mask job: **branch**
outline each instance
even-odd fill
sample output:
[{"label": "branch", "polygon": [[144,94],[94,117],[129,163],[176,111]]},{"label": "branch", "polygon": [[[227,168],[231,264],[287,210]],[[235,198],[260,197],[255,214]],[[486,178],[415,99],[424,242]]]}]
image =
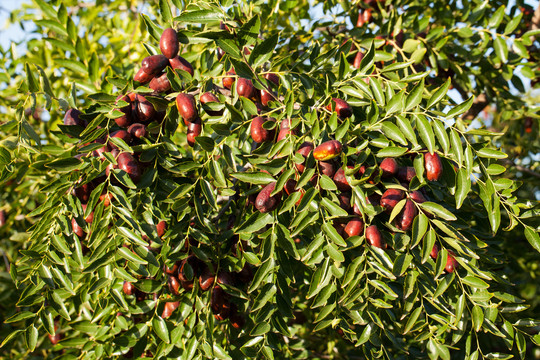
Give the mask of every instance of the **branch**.
[{"label": "branch", "polygon": [[511,166],[513,167],[517,170],[525,173],[532,176],[540,179],[540,173],[538,173],[526,167],[519,165],[515,164],[515,162],[509,159],[504,159],[500,161],[507,166]]},{"label": "branch", "polygon": [[490,102],[488,98],[485,94],[486,93],[482,93],[475,98],[471,107],[462,117],[463,119],[467,120],[471,120],[475,118],[489,103]]}]

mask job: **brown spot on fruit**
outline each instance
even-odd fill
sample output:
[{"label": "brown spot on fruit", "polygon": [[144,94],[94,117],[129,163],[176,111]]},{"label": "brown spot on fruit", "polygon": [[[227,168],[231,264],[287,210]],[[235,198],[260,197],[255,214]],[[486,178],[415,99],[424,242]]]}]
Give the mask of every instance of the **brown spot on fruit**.
[{"label": "brown spot on fruit", "polygon": [[442,173],[442,163],[438,154],[436,153],[430,154],[429,152],[424,155],[426,174],[426,178],[430,181],[438,181]]},{"label": "brown spot on fruit", "polygon": [[184,123],[187,125],[192,122],[198,119],[198,113],[194,96],[190,94],[181,93],[176,96],[176,104],[179,114],[183,119]]},{"label": "brown spot on fruit", "polygon": [[387,189],[383,194],[380,201],[380,205],[385,208],[387,213],[391,213],[394,207],[403,199],[405,195],[403,191],[398,189]]},{"label": "brown spot on fruit", "polygon": [[381,162],[380,167],[382,171],[382,177],[385,178],[393,177],[397,175],[399,166],[398,165],[397,161],[393,158],[386,158]]},{"label": "brown spot on fruit", "polygon": [[263,124],[268,121],[275,122],[275,119],[271,118],[263,117],[258,116],[253,119],[251,125],[251,136],[253,140],[257,143],[262,143],[268,141],[273,141],[275,134],[275,129],[270,130],[263,128]]},{"label": "brown spot on fruit", "polygon": [[169,61],[166,56],[162,55],[152,55],[143,59],[142,64],[142,68],[145,73],[154,76],[162,72],[169,63]]},{"label": "brown spot on fruit", "polygon": [[335,140],[327,141],[316,147],[313,153],[314,158],[319,161],[326,161],[334,158],[340,155],[342,151],[342,145],[339,141]]},{"label": "brown spot on fruit", "polygon": [[6,223],[7,216],[5,210],[0,210],[0,227],[4,226]]},{"label": "brown spot on fruit", "polygon": [[177,56],[179,49],[179,44],[177,34],[175,30],[171,28],[166,28],[163,32],[160,39],[160,49],[162,54],[169,59],[171,59]]},{"label": "brown spot on fruit", "polygon": [[359,236],[363,233],[364,229],[364,224],[361,218],[357,217],[349,221],[342,232],[348,236],[346,237]]},{"label": "brown spot on fruit", "polygon": [[266,213],[272,211],[277,208],[280,202],[281,198],[281,191],[275,195],[271,197],[270,195],[275,188],[276,183],[274,182],[265,186],[259,193],[255,201],[255,207],[262,213]]},{"label": "brown spot on fruit", "polygon": [[[347,118],[351,116],[352,116],[352,109],[349,104],[345,101],[341,99],[335,98],[333,98],[332,101],[335,105],[335,110],[340,118]],[[328,105],[327,105],[326,109],[330,111],[332,111],[332,103]]]},{"label": "brown spot on fruit", "polygon": [[174,70],[180,70],[184,71],[188,73],[192,76],[194,75],[194,72],[192,64],[181,56],[177,56],[169,60],[169,64],[172,68]]},{"label": "brown spot on fruit", "polygon": [[369,245],[380,248],[385,249],[386,249],[387,246],[381,234],[376,225],[372,225],[366,228],[366,239]]}]

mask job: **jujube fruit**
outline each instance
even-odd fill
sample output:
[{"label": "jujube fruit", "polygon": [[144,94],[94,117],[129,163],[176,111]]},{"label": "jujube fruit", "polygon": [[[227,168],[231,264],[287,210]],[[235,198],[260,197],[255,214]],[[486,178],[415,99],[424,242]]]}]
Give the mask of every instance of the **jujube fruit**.
[{"label": "jujube fruit", "polygon": [[128,281],[124,281],[123,286],[123,290],[124,294],[129,296],[134,294],[136,290],[132,283]]},{"label": "jujube fruit", "polygon": [[[336,172],[333,177],[333,180],[339,190],[343,192],[351,190],[351,187],[346,178],[345,172],[343,168],[339,168]],[[348,166],[349,169],[354,167]]]},{"label": "jujube fruit", "polygon": [[380,167],[382,171],[382,177],[385,178],[393,177],[397,175],[399,166],[398,165],[397,161],[393,158],[386,158],[381,162]]},{"label": "jujube fruit", "polygon": [[425,160],[426,178],[430,181],[438,181],[442,173],[443,169],[441,159],[437,153],[430,154],[429,152],[425,153],[424,160]]},{"label": "jujube fruit", "polygon": [[163,55],[152,55],[143,59],[142,64],[142,68],[145,73],[154,76],[162,72],[169,63],[169,59]]},{"label": "jujube fruit", "polygon": [[430,253],[430,257],[435,260],[437,259],[439,251],[439,246],[436,244],[435,243]]},{"label": "jujube fruit", "polygon": [[154,75],[146,73],[143,68],[140,68],[134,76],[133,80],[142,84],[145,84],[151,81],[154,76]]},{"label": "jujube fruit", "polygon": [[387,213],[391,213],[392,209],[403,199],[405,195],[403,191],[398,189],[387,189],[383,194],[380,201],[380,205],[385,208]]},{"label": "jujube fruit", "polygon": [[[217,96],[209,92],[206,92],[201,95],[199,99],[202,104],[211,103],[213,102],[218,103],[220,102]],[[214,110],[204,109],[204,110],[208,115],[213,116],[219,116],[223,115],[223,110]]]},{"label": "jujube fruit", "polygon": [[69,109],[65,114],[63,121],[63,124],[67,126],[73,126],[75,125],[80,126],[84,128],[87,126],[87,121],[82,119],[79,117],[81,113],[79,110],[75,109]]},{"label": "jujube fruit", "polygon": [[250,131],[252,139],[257,143],[262,143],[268,141],[273,141],[275,134],[275,129],[268,130],[263,127],[263,124],[268,121],[275,122],[274,118],[270,118],[262,117],[258,116],[253,119],[251,125],[251,129]]},{"label": "jujube fruit", "polygon": [[314,148],[313,144],[310,142],[305,142],[303,143],[302,143],[297,151],[297,153],[303,156],[304,158],[304,163],[299,164],[297,163],[296,162],[295,166],[299,173],[303,173],[305,169],[305,164],[304,166],[305,161],[311,152]]},{"label": "jujube fruit", "polygon": [[409,193],[409,198],[416,202],[417,203],[422,203],[427,201],[427,200],[423,194],[419,191],[416,190]]},{"label": "jujube fruit", "polygon": [[161,239],[167,230],[167,224],[166,222],[162,220],[163,221],[158,222],[157,226],[156,224],[156,229],[158,237]]},{"label": "jujube fruit", "polygon": [[154,107],[152,103],[145,98],[144,96],[137,94],[136,97],[136,102],[137,116],[139,121],[141,122],[145,122],[150,120],[155,116],[156,112]]},{"label": "jujube fruit", "polygon": [[416,177],[416,172],[414,168],[415,167],[400,167],[398,170],[397,177],[399,181],[406,183],[410,183],[410,182],[415,175]]},{"label": "jujube fruit", "polygon": [[256,91],[251,80],[244,78],[239,78],[236,83],[236,90],[238,95],[243,97],[250,98],[254,98],[256,93]]},{"label": "jujube fruit", "polygon": [[366,239],[369,245],[380,248],[385,249],[386,249],[387,246],[382,236],[382,235],[376,225],[372,225],[366,228]]},{"label": "jujube fruit", "polygon": [[342,151],[342,145],[339,141],[335,140],[331,140],[323,143],[315,148],[313,155],[316,160],[322,161],[326,161],[334,158],[340,155]]},{"label": "jujube fruit", "polygon": [[263,106],[268,106],[269,102],[271,101],[275,101],[276,99],[276,95],[272,92],[267,91],[263,89],[261,91],[260,89],[260,94],[261,102]]},{"label": "jujube fruit", "polygon": [[211,288],[214,283],[215,279],[215,276],[212,272],[208,266],[206,266],[199,277],[199,284],[202,291],[207,291]]},{"label": "jujube fruit", "polygon": [[75,233],[79,238],[83,238],[85,237],[85,233],[82,227],[79,226],[75,218],[72,218],[71,222],[73,233]]},{"label": "jujube fruit", "polygon": [[149,87],[153,90],[158,93],[164,92],[170,90],[171,86],[171,85],[167,77],[167,73],[163,73],[158,76],[154,77],[150,82]]},{"label": "jujube fruit", "polygon": [[278,134],[278,136],[276,140],[278,142],[286,138],[287,136],[296,134],[295,130],[290,128],[290,119],[286,118],[284,119],[283,119],[280,125],[280,130]]},{"label": "jujube fruit", "polygon": [[87,183],[79,186],[73,189],[72,194],[78,198],[82,203],[84,203],[88,202],[89,198],[94,187],[92,183]]},{"label": "jujube fruit", "polygon": [[166,28],[163,32],[160,39],[160,49],[162,54],[169,59],[171,59],[178,55],[179,48],[179,44],[177,34],[175,30],[171,28]]},{"label": "jujube fruit", "polygon": [[266,73],[264,76],[265,79],[274,84],[277,86],[278,86],[280,81],[280,77],[276,74],[274,73]]},{"label": "jujube fruit", "polygon": [[459,264],[455,258],[455,254],[453,252],[449,251],[448,250],[446,265],[445,264],[445,269],[447,273],[453,273],[459,266]]},{"label": "jujube fruit", "polygon": [[418,211],[414,203],[410,200],[406,200],[405,206],[403,208],[401,212],[396,219],[397,224],[400,229],[404,231],[408,231],[411,227],[414,219],[417,215]]},{"label": "jujube fruit", "polygon": [[[352,109],[349,104],[345,101],[341,99],[335,98],[333,98],[332,101],[335,105],[335,110],[340,118],[347,118],[351,116],[352,116]],[[327,105],[327,110],[332,111],[332,104]]]},{"label": "jujube fruit", "polygon": [[139,165],[136,159],[130,154],[126,152],[121,152],[117,158],[118,168],[121,170],[125,171],[131,179],[135,184],[140,180],[141,175]]},{"label": "jujube fruit", "polygon": [[[126,144],[130,144],[131,140],[131,136],[129,132],[125,130],[119,130],[114,132],[109,135],[110,138],[118,138],[123,140]],[[109,144],[112,149],[118,149],[118,147],[112,142],[109,143]]]},{"label": "jujube fruit", "polygon": [[[226,89],[231,90],[233,85],[235,81],[235,78],[233,77],[224,77],[222,81],[223,85]],[[227,75],[234,75],[236,74],[234,69],[231,70],[227,72]]]},{"label": "jujube fruit", "polygon": [[177,309],[179,305],[179,301],[175,301],[177,302],[166,302],[162,313],[161,317],[165,319],[171,316],[175,309],[176,310]]},{"label": "jujube fruit", "polygon": [[140,123],[135,123],[131,125],[130,125],[127,131],[132,137],[133,138],[139,138],[137,139],[143,138],[148,136],[148,133],[145,125]]},{"label": "jujube fruit", "polygon": [[173,295],[177,295],[179,294],[180,284],[176,277],[172,276],[168,276],[168,284],[169,290]]},{"label": "jujube fruit", "polygon": [[178,69],[186,72],[193,76],[194,72],[192,64],[181,56],[177,56],[169,60],[170,65],[174,70]]},{"label": "jujube fruit", "polygon": [[275,188],[276,183],[274,182],[265,186],[259,193],[255,201],[255,207],[262,213],[266,213],[276,209],[279,204],[281,197],[281,191],[273,196],[269,196]]},{"label": "jujube fruit", "polygon": [[364,224],[362,220],[358,217],[349,221],[345,227],[343,231],[348,237],[356,236],[360,236],[363,233],[364,229]]},{"label": "jujube fruit", "polygon": [[318,165],[319,169],[319,172],[331,178],[335,175],[336,171],[336,166],[334,162],[332,161],[319,161],[317,165]]},{"label": "jujube fruit", "polygon": [[197,111],[195,99],[193,95],[184,93],[179,93],[176,98],[176,105],[178,109],[179,115],[182,117],[185,124],[188,125],[188,123],[195,121],[198,117],[198,111]]},{"label": "jujube fruit", "polygon": [[129,104],[121,108],[116,109],[125,114],[113,120],[115,121],[115,122],[118,126],[123,127],[127,127],[132,123],[131,110],[131,106],[129,97],[125,95],[121,95],[117,97],[117,102],[120,100],[124,101],[128,103]]},{"label": "jujube fruit", "polygon": [[195,144],[195,138],[199,136],[201,134],[202,130],[202,125],[200,119],[196,119],[194,122],[190,122],[187,127],[187,140],[189,145],[193,147]]}]

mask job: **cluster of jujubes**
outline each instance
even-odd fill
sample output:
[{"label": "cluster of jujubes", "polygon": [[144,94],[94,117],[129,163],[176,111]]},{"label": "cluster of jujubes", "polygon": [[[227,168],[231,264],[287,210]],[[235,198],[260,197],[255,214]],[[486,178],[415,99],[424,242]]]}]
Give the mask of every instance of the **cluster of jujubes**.
[{"label": "cluster of jujubes", "polygon": [[[325,175],[332,179],[338,191],[337,195],[341,207],[349,213],[349,218],[334,220],[334,226],[339,234],[346,239],[355,236],[360,236],[364,234],[368,244],[375,247],[386,249],[387,244],[382,233],[372,219],[372,224],[367,226],[361,208],[358,203],[351,205],[353,185],[349,184],[348,177],[359,183],[367,182],[374,191],[365,198],[367,204],[380,207],[382,213],[374,218],[381,217],[381,222],[388,217],[399,203],[405,201],[400,211],[394,217],[392,223],[396,228],[404,232],[410,231],[414,221],[420,210],[418,205],[427,201],[427,195],[424,189],[408,191],[410,183],[416,175],[416,169],[411,166],[400,166],[396,158],[385,158],[379,163],[371,166],[367,163],[362,163],[359,167],[353,162],[343,166],[338,159],[343,150],[343,146],[339,141],[329,140],[314,148],[313,144],[309,142],[302,143],[297,151],[304,159],[302,163],[295,163],[296,179],[289,179],[285,184],[282,191],[275,192],[276,182],[268,183],[258,194],[253,205],[261,212],[265,213],[277,209],[281,202],[283,190],[287,196],[298,190],[304,193],[304,189],[296,189],[297,179],[306,169],[307,161],[311,153],[316,162],[311,166],[316,166],[317,171],[310,181],[313,186],[317,186],[320,176]],[[428,181],[437,181],[442,177],[443,165],[438,154],[426,152],[423,156],[425,168],[424,175]],[[458,266],[453,254],[449,251],[446,270],[451,273]],[[335,99],[337,112],[340,102]],[[392,186],[392,180],[396,184],[401,186]],[[261,128],[263,122],[256,124]],[[426,213],[429,218],[433,215]],[[345,115],[349,114],[348,109]]]}]

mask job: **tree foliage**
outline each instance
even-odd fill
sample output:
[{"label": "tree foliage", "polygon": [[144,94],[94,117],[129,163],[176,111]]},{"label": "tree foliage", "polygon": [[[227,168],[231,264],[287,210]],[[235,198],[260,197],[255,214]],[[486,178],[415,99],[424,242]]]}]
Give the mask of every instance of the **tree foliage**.
[{"label": "tree foliage", "polygon": [[[538,168],[538,110],[532,90],[538,76],[538,16],[522,1],[277,1],[107,1],[87,2],[34,0],[11,13],[11,21],[31,26],[22,56],[12,47],[2,50],[0,112],[1,207],[5,216],[0,232],[5,261],[2,280],[2,355],[71,359],[127,357],[240,359],[245,358],[431,358],[533,358],[533,346],[540,344],[538,289],[540,248],[538,202],[532,199],[540,187]],[[160,39],[165,28],[176,29],[182,55],[194,69],[166,67],[163,77],[171,89],[159,93],[135,79],[143,59],[160,53]],[[128,112],[145,124],[146,133],[133,139],[118,135],[120,118]],[[189,122],[183,106],[182,93],[195,96],[198,111]],[[76,127],[62,121],[70,109],[80,110]],[[202,104],[201,94],[211,91],[218,100]],[[117,153],[133,159],[127,166]]]}]

